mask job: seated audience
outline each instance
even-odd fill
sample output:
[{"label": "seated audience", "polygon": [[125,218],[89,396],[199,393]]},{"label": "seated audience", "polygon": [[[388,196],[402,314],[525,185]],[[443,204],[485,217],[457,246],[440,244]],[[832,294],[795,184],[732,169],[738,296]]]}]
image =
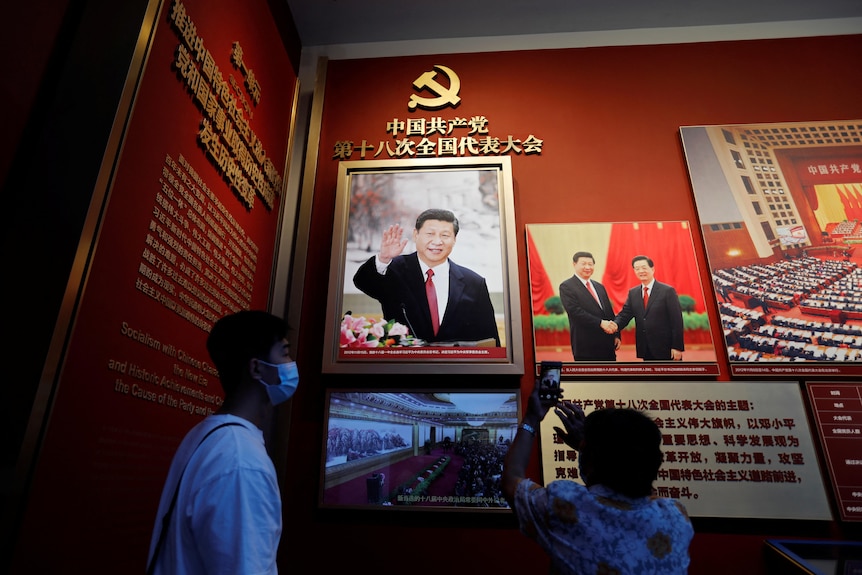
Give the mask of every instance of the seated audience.
[{"label": "seated audience", "polygon": [[[495,444],[478,441],[461,441],[456,448],[456,454],[463,456],[463,463],[459,472],[455,488],[455,495],[459,497],[472,498],[477,498],[478,502],[474,506],[490,506],[492,501],[499,501],[503,499],[501,489],[501,480],[504,455],[507,447],[505,442]],[[472,506],[469,502],[460,505]]]}]

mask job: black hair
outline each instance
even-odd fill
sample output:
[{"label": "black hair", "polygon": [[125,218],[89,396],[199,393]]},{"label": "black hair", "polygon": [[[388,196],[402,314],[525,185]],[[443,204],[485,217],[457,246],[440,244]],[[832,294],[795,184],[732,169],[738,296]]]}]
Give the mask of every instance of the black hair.
[{"label": "black hair", "polygon": [[626,408],[608,408],[591,412],[584,421],[584,441],[581,448],[582,468],[588,469],[590,484],[602,484],[628,497],[643,497],[651,495],[653,482],[656,478],[662,462],[661,441],[661,432],[654,420],[640,411]]},{"label": "black hair", "polygon": [[631,263],[632,267],[634,267],[635,263],[640,260],[645,260],[648,264],[650,268],[653,268],[654,266],[653,260],[647,256],[643,255],[638,255],[633,258]]},{"label": "black hair", "polygon": [[239,385],[251,359],[256,358],[262,359],[268,356],[274,344],[287,338],[287,326],[284,320],[264,311],[246,310],[230,315],[224,316],[215,323],[207,339],[206,345],[210,356],[219,374],[220,381],[226,396],[231,396]]},{"label": "black hair", "polygon": [[582,257],[587,257],[593,260],[593,263],[595,263],[595,259],[591,252],[583,251],[577,251],[573,256],[572,260],[575,264]]},{"label": "black hair", "polygon": [[416,220],[415,229],[419,231],[426,220],[436,220],[453,223],[455,236],[457,236],[459,229],[459,223],[453,212],[443,209],[427,209],[420,214]]}]

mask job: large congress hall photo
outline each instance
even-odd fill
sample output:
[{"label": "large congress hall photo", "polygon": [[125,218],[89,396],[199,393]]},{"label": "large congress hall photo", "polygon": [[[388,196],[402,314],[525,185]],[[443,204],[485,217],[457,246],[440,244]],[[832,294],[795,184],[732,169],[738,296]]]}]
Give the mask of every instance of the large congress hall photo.
[{"label": "large congress hall photo", "polygon": [[682,128],[682,134],[729,356],[731,362],[862,362],[862,254],[859,249],[862,241],[862,122],[847,121]]}]

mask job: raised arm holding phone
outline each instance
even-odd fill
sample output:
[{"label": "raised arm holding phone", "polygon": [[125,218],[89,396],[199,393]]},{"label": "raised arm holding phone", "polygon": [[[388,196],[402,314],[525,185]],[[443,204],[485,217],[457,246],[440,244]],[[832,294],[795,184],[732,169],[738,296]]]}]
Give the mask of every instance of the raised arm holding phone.
[{"label": "raised arm holding phone", "polygon": [[[661,433],[653,420],[637,410],[611,408],[593,411],[586,417],[578,405],[561,399],[562,393],[548,394],[540,391],[542,380],[537,380],[521,424],[504,462],[503,493],[517,517],[522,532],[536,541],[547,553],[556,572],[566,574],[618,573],[623,574],[685,574],[689,564],[688,548],[693,536],[693,529],[684,507],[677,500],[652,497],[652,485],[662,461]],[[525,476],[539,424],[553,407],[563,426],[554,428],[556,436],[579,453],[579,471],[585,485],[569,480],[558,480],[543,486]]]}]

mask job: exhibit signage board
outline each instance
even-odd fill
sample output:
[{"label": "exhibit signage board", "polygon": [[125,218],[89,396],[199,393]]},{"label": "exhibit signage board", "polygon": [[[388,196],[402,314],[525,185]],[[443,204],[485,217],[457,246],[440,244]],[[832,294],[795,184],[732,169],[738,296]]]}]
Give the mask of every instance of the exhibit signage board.
[{"label": "exhibit signage board", "polygon": [[[33,464],[18,553],[28,572],[89,571],[135,572],[143,571],[159,497],[173,452],[186,431],[220,407],[223,396],[216,371],[204,347],[208,331],[221,316],[244,309],[265,309],[269,307],[272,269],[284,199],[282,193],[296,79],[281,37],[266,1],[208,3],[198,0],[153,2],[140,36],[147,39],[139,76],[130,73],[128,110],[120,109],[112,138],[119,140],[117,156],[105,158],[104,188],[95,190],[90,222],[78,251],[88,252],[68,330],[54,338],[66,338],[58,365],[40,393],[53,399],[34,410],[33,421],[43,428]],[[52,554],[43,553],[45,541],[52,541]]]},{"label": "exhibit signage board", "polygon": [[[832,516],[799,386],[796,382],[564,382],[562,386],[564,398],[582,406],[586,413],[605,407],[630,407],[644,412],[656,421],[662,431],[664,460],[653,486],[655,495],[678,499],[693,517],[831,520]],[[579,481],[577,453],[556,436],[553,427],[561,424],[553,410],[545,417],[540,429],[542,471],[545,484],[561,479]]]},{"label": "exhibit signage board", "polygon": [[862,521],[862,385],[857,384],[829,382],[831,383],[809,383],[807,387],[817,428],[833,487],[833,491],[841,519],[845,521]]}]

